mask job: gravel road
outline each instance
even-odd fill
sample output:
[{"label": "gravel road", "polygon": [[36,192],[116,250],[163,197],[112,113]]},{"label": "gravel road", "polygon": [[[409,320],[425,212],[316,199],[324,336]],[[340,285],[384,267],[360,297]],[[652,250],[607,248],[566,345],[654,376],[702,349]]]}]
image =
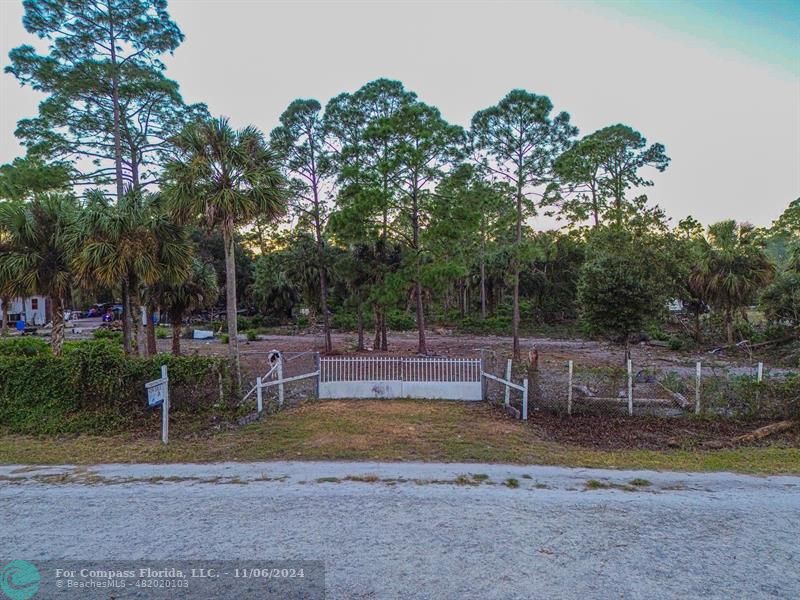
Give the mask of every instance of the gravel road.
[{"label": "gravel road", "polygon": [[0,559],[140,560],[145,559],[288,559],[325,560],[327,598],[544,599],[635,598],[800,598],[800,477],[755,477],[726,474],[657,473],[469,464],[274,463],[179,465],[101,465],[88,468],[0,466]]}]

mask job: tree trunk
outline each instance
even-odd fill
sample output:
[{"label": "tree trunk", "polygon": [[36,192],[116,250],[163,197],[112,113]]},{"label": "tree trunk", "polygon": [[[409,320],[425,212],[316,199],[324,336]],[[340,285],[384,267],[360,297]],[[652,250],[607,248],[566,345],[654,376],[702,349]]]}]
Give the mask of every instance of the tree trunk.
[{"label": "tree trunk", "polygon": [[63,348],[65,330],[64,325],[64,310],[62,298],[58,296],[51,296],[52,316],[51,344],[53,355],[60,356]]},{"label": "tree trunk", "polygon": [[138,356],[142,357],[146,356],[146,346],[147,344],[145,326],[143,322],[143,318],[142,305],[138,296],[138,294],[134,293],[131,298],[131,302],[134,321],[135,341],[135,350]]},{"label": "tree trunk", "polygon": [[380,329],[381,336],[381,351],[388,351],[388,346],[387,325],[384,311],[382,308],[381,319],[381,331]]},{"label": "tree trunk", "polygon": [[485,266],[485,260],[482,252],[480,263],[480,291],[481,313],[481,319],[485,321],[487,314],[487,304],[486,289]]},{"label": "tree trunk", "polygon": [[416,313],[418,333],[419,342],[418,343],[418,353],[422,355],[428,355],[426,340],[423,298],[423,292],[421,283],[418,280],[415,285],[416,293]]},{"label": "tree trunk", "polygon": [[157,345],[154,322],[153,318],[154,314],[154,309],[151,302],[147,302],[146,307],[146,316],[147,324],[146,322],[147,342],[147,356],[153,356],[157,354]]},{"label": "tree trunk", "polygon": [[8,297],[3,297],[0,301],[2,304],[2,324],[0,327],[0,334],[3,338],[8,336],[8,319],[9,305],[12,299]]},{"label": "tree trunk", "polygon": [[111,11],[111,6],[109,3],[108,7],[109,29],[109,45],[112,70],[111,76],[112,92],[113,122],[113,129],[112,133],[114,146],[114,152],[117,200],[120,201],[124,193],[124,188],[122,164],[121,135],[120,125],[121,119],[119,93],[119,76],[116,52],[117,46],[114,17]]},{"label": "tree trunk", "polygon": [[379,350],[381,347],[381,333],[382,321],[380,307],[376,304],[374,308],[375,334],[373,346],[373,350]]},{"label": "tree trunk", "polygon": [[132,334],[133,330],[132,309],[130,295],[130,285],[127,276],[122,283],[122,294],[123,312],[122,316],[123,322],[123,342],[124,352],[128,355],[133,354]]},{"label": "tree trunk", "polygon": [[725,322],[726,330],[727,342],[730,346],[734,345],[734,340],[733,321],[732,314],[730,309],[726,309],[724,315],[725,313]]},{"label": "tree trunk", "polygon": [[357,318],[358,336],[358,340],[357,351],[365,351],[364,329],[363,303],[359,301],[357,308]]},{"label": "tree trunk", "polygon": [[695,310],[694,327],[694,334],[695,342],[699,344],[702,343],[702,332],[701,315],[699,310]]},{"label": "tree trunk", "polygon": [[228,223],[223,226],[223,235],[226,271],[226,308],[229,342],[228,347],[231,366],[237,391],[241,391],[242,382],[239,358],[237,311],[236,278],[234,247],[234,232],[232,223]]},{"label": "tree trunk", "polygon": [[323,325],[325,352],[330,354],[332,351],[332,344],[330,328],[330,321],[328,309],[328,298],[327,279],[322,261],[323,261],[322,251],[320,248],[319,261],[320,299],[321,303],[321,308],[323,315]]},{"label": "tree trunk", "polygon": [[519,255],[521,250],[522,232],[522,180],[520,176],[518,180],[517,189],[516,208],[517,212],[515,244],[513,260],[513,301],[512,324],[512,355],[514,360],[520,360],[519,324],[520,320],[519,299],[520,266]]},{"label": "tree trunk", "polygon": [[170,318],[172,322],[172,354],[179,357],[181,353],[181,333],[183,316],[182,312],[177,311],[170,314]]}]

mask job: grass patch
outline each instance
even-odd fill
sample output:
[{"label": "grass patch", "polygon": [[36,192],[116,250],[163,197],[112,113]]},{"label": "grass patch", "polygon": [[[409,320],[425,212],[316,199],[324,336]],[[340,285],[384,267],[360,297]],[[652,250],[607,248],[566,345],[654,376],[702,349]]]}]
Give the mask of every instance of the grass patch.
[{"label": "grass patch", "polygon": [[174,422],[169,446],[160,443],[157,424],[145,432],[101,436],[89,435],[57,435],[41,436],[0,433],[0,464],[67,464],[206,462],[288,460],[423,461],[559,465],[581,467],[694,471],[729,471],[745,473],[800,473],[800,449],[783,447],[751,447],[717,450],[596,450],[543,440],[537,432],[534,418],[527,424],[510,419],[489,405],[438,401],[312,401],[278,413],[240,429],[210,433],[205,430],[183,427],[180,421]]},{"label": "grass patch", "polygon": [[348,476],[344,479],[348,481],[359,482],[372,483],[379,482],[380,480],[379,476],[374,474],[366,474],[368,475],[352,476]]},{"label": "grass patch", "polygon": [[520,481],[515,478],[509,478],[505,480],[504,485],[505,485],[510,488],[519,488],[520,483],[518,482]]},{"label": "grass patch", "polygon": [[485,481],[489,479],[489,475],[487,474],[482,473],[478,473],[476,474],[472,474],[472,478],[476,481],[481,482]]},{"label": "grass patch", "polygon": [[589,479],[585,484],[585,488],[589,490],[608,489],[612,486],[609,483],[600,481],[595,479]]},{"label": "grass patch", "polygon": [[322,477],[316,479],[317,484],[318,483],[339,483],[342,481],[337,477]]},{"label": "grass patch", "polygon": [[479,485],[480,482],[474,480],[470,477],[466,475],[460,475],[456,477],[453,483],[456,485],[462,485],[460,486],[469,485]]},{"label": "grass patch", "polygon": [[634,478],[628,482],[630,486],[641,487],[647,487],[653,484],[649,480],[641,478]]}]

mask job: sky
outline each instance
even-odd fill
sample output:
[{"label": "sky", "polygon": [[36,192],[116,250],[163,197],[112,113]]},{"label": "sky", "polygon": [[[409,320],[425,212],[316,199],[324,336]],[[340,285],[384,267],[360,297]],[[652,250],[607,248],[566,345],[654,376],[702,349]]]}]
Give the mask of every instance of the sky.
[{"label": "sky", "polygon": [[[646,193],[676,221],[690,214],[705,224],[730,218],[768,226],[800,193],[800,2],[779,0],[599,2],[577,1],[366,1],[169,0],[169,12],[187,37],[172,57],[166,57],[167,75],[179,82],[186,102],[206,102],[214,115],[228,115],[235,126],[254,124],[268,133],[294,98],[316,98],[323,103],[340,92],[353,91],[378,76],[398,79],[453,122],[467,127],[474,112],[497,103],[510,89],[521,88],[551,97],[557,111],[566,110],[583,135],[620,121],[637,129],[650,141],[664,144],[672,162],[664,173],[647,173],[656,183]],[[0,164],[25,153],[12,134],[18,119],[34,115],[41,97],[29,88],[22,88],[10,74],[0,74]],[[6,67],[10,48],[37,41],[21,25],[22,5],[20,0],[0,0],[0,59]],[[543,216],[535,226],[550,226]]]}]

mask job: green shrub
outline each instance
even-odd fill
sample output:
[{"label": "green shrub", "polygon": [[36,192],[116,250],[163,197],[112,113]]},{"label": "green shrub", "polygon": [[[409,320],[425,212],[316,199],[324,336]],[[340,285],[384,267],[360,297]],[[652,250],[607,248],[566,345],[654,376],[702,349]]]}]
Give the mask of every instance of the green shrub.
[{"label": "green shrub", "polygon": [[220,377],[227,381],[227,367],[224,360],[210,357],[161,355],[145,358],[125,356],[117,344],[105,341],[75,342],[65,345],[63,356],[42,355],[34,356],[0,356],[0,422],[9,432],[33,434],[70,433],[111,433],[139,425],[153,413],[146,406],[145,382],[159,377],[161,364],[166,364],[169,370],[171,409],[176,414],[194,414],[209,410],[220,401]]},{"label": "green shrub", "polygon": [[48,355],[52,353],[49,344],[45,339],[25,336],[0,340],[0,356],[29,356]]},{"label": "green shrub", "polygon": [[346,331],[353,331],[357,329],[357,315],[352,312],[340,311],[332,315],[331,320],[331,328]]},{"label": "green shrub", "polygon": [[508,335],[511,330],[511,320],[510,316],[497,315],[493,316],[489,316],[485,319],[475,316],[468,316],[461,320],[458,326],[460,330],[467,332],[474,333]]},{"label": "green shrub", "polygon": [[675,351],[680,351],[684,349],[684,342],[681,338],[677,337],[671,337],[668,341],[668,346],[670,350]]},{"label": "green shrub", "polygon": [[248,330],[245,332],[248,341],[257,341],[258,339],[258,335],[256,331],[254,330]]},{"label": "green shrub", "polygon": [[309,323],[309,321],[308,316],[304,315],[299,315],[296,320],[296,324],[298,328],[304,328],[308,327]]},{"label": "green shrub", "polygon": [[94,330],[93,334],[93,338],[97,340],[110,340],[115,342],[121,344],[123,340],[123,335],[121,331],[116,331],[109,328],[101,327]]},{"label": "green shrub", "polygon": [[416,321],[413,316],[403,311],[397,310],[390,310],[386,316],[386,321],[388,329],[398,331],[405,331],[414,330],[416,327]]},{"label": "green shrub", "polygon": [[156,326],[155,332],[156,338],[161,339],[166,339],[170,337],[171,333],[171,329],[163,326]]},{"label": "green shrub", "polygon": [[221,343],[225,344],[229,344],[230,337],[229,339],[229,334],[225,333],[223,333],[222,335],[221,333],[220,339]]}]

